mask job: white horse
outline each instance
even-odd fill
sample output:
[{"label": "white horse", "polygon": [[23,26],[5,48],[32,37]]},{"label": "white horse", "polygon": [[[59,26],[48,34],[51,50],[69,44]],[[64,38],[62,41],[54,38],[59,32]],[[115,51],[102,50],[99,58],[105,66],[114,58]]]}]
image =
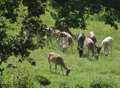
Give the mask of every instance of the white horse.
[{"label": "white horse", "polygon": [[110,36],[109,36],[107,37],[103,40],[101,44],[101,49],[103,46],[104,52],[104,53],[107,57],[111,51],[111,55],[112,53],[112,44],[113,38]]},{"label": "white horse", "polygon": [[64,50],[64,48],[68,48],[68,47],[72,46],[73,42],[73,38],[72,37],[69,33],[65,32],[60,32],[60,38],[59,36],[60,44],[60,48],[61,46]]}]

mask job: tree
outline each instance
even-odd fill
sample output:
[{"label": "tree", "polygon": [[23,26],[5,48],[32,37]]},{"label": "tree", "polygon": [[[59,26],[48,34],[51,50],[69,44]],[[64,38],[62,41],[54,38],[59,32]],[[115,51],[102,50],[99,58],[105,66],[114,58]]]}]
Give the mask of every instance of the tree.
[{"label": "tree", "polygon": [[[46,0],[0,0],[0,35],[1,33],[0,40],[0,50],[1,48],[0,55],[0,62],[6,61],[8,57],[12,55],[18,56],[19,54],[22,57],[28,57],[30,53],[29,50],[37,49],[34,47],[36,46],[33,42],[33,38],[37,36],[35,35],[39,32],[40,37],[40,42],[41,46],[39,47],[43,47],[44,43],[44,39],[43,41],[45,35],[44,31],[45,27],[41,20],[40,21],[40,16],[45,13]],[[15,32],[15,34],[9,34],[10,31]]]},{"label": "tree", "polygon": [[120,7],[119,3],[120,4],[119,0],[111,0],[113,1],[109,0],[52,0],[52,6],[55,11],[51,12],[51,13],[53,17],[56,21],[57,25],[58,24],[62,21],[66,22],[69,26],[70,27],[79,27],[83,29],[87,28],[86,27],[86,20],[89,16],[90,15],[99,14],[104,11],[104,15],[103,13],[101,17],[101,20],[103,16],[103,21],[107,24],[109,24],[115,28],[116,29],[118,28],[115,22],[120,20],[119,13],[120,15]]}]

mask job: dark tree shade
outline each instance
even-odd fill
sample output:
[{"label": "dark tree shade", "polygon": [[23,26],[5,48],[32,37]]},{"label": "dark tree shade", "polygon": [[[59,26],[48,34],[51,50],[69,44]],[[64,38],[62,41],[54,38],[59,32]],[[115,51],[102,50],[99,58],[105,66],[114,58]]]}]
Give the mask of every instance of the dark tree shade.
[{"label": "dark tree shade", "polygon": [[[120,15],[119,17],[120,11],[120,1],[118,0],[52,0],[52,5],[53,9],[54,9],[58,12],[56,13],[57,12],[52,12],[51,14],[56,21],[57,23],[61,21],[65,21],[70,27],[82,27],[80,28],[85,29],[86,27],[86,19],[87,19],[86,15],[91,15],[98,14],[102,11],[104,10],[102,9],[108,9],[103,11],[105,11],[105,12],[103,19],[104,22],[111,25],[112,26],[116,29],[118,28],[116,23],[115,22],[115,21],[119,21],[120,19]],[[108,14],[111,13],[113,14]],[[102,17],[101,18],[102,20]]]}]

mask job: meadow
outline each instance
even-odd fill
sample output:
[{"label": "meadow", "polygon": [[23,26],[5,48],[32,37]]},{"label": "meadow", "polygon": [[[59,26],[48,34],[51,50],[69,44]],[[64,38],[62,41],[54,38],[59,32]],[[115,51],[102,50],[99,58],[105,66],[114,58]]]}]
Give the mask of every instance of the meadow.
[{"label": "meadow", "polygon": [[[120,68],[119,61],[120,61],[119,54],[120,56],[119,48],[120,50],[119,41],[120,43],[119,36],[119,30],[115,31],[117,30],[112,29],[109,25],[105,25],[104,23],[95,21],[93,21],[89,23],[88,30],[87,30],[82,31],[86,34],[90,31],[94,31],[96,33],[98,41],[98,44],[100,44],[102,40],[103,39],[107,36],[112,36],[114,40],[113,41],[113,47],[112,56],[108,56],[108,57],[105,56],[101,53],[99,57],[99,60],[95,60],[94,57],[92,61],[91,61],[87,58],[80,58],[77,51],[76,40],[73,48],[69,49],[64,52],[61,51],[61,49],[59,49],[57,45],[53,45],[51,49],[47,47],[41,50],[42,49],[37,50],[32,53],[32,56],[37,59],[36,60],[39,64],[38,63],[38,68],[37,72],[42,75],[46,77],[51,80],[51,85],[48,87],[53,88],[119,88],[120,86],[120,73],[119,66]],[[49,65],[47,61],[47,53],[51,51],[53,51],[58,53],[62,55],[64,58],[65,63],[71,68],[71,72],[69,76],[64,76],[60,74],[55,74],[50,72],[49,69]],[[73,33],[76,34],[77,34],[82,30],[77,29],[73,29]],[[92,82],[94,84],[92,85],[99,84],[104,85],[101,87],[97,86],[91,87],[90,86]],[[108,83],[108,86],[104,86],[105,84],[107,85]],[[114,87],[109,87],[112,85]]]},{"label": "meadow", "polygon": [[[120,36],[119,34],[120,30],[115,30],[108,25],[105,25],[104,23],[97,21],[92,20],[94,21],[88,21],[88,25],[87,29],[89,30],[80,30],[79,28],[73,29],[70,30],[76,35],[80,33],[78,32],[83,32],[87,35],[89,31],[94,31],[97,37],[98,43],[99,45],[103,39],[107,36],[112,36],[113,38],[113,45],[112,56],[104,56],[102,52],[101,55],[100,53],[99,60],[95,60],[96,59],[92,58],[94,60],[89,60],[87,57],[81,58],[79,57],[77,49],[77,43],[75,39],[73,47],[68,49],[64,52],[63,53],[56,42],[56,40],[53,40],[53,42],[51,46],[50,47],[47,45],[48,43],[46,42],[46,47],[37,49],[31,52],[30,58],[34,58],[32,59],[36,62],[36,66],[31,66],[31,64],[26,60],[23,61],[23,63],[18,63],[18,59],[21,57],[15,58],[17,57],[12,56],[4,63],[2,63],[1,68],[3,67],[7,69],[5,69],[3,76],[1,78],[1,84],[9,84],[9,86],[4,85],[3,88],[13,88],[23,88],[24,85],[24,88],[39,88],[40,84],[39,81],[41,76],[45,77],[52,83],[47,87],[50,88],[120,88],[120,69],[119,71],[120,65],[120,44]],[[48,52],[50,52],[53,51],[59,53],[62,57],[63,55],[64,60],[67,65],[67,66],[71,68],[71,72],[70,72],[69,76],[66,76],[61,73],[62,72],[56,73],[51,73],[49,69],[49,65],[48,63],[47,56]],[[13,64],[18,68],[16,69],[10,68],[6,68],[7,67],[8,64]],[[49,21],[48,24],[50,25]],[[45,19],[44,22],[46,21]]]},{"label": "meadow", "polygon": [[[0,52],[0,88],[120,88],[120,34],[120,23],[119,18],[120,20],[119,13],[119,3],[113,1],[107,2],[104,0],[96,0],[92,1],[88,0],[63,0],[33,0],[17,0],[1,0],[0,5],[1,9],[0,10]],[[56,21],[65,20],[65,17],[67,21],[71,21],[69,26],[74,27],[69,30],[77,37],[80,32],[84,32],[86,37],[90,31],[94,31],[97,38],[97,44],[100,45],[102,40],[106,37],[109,36],[113,37],[113,41],[112,54],[108,56],[104,56],[102,51],[99,56],[99,59],[97,60],[93,57],[90,58],[86,57],[81,57],[80,59],[77,49],[77,41],[75,38],[73,46],[63,51],[59,46],[57,41],[54,37],[51,44],[49,44],[49,38],[45,37],[46,31],[44,30],[46,26],[50,27],[55,25]],[[48,52],[55,52],[59,54],[63,57],[65,64],[72,70],[68,76],[62,74],[61,69],[62,68],[58,68],[58,73],[50,72],[48,60]],[[75,28],[75,24],[83,28],[86,26],[86,31],[79,28]],[[45,86],[41,86],[47,81],[49,85]],[[87,48],[85,48],[85,55],[87,52]],[[80,21],[76,23],[82,22],[78,24],[75,23],[79,20]],[[87,24],[87,25],[84,25],[84,21]],[[117,29],[117,25],[118,24],[118,31]],[[51,1],[56,1],[52,3]],[[45,41],[45,46],[43,45]],[[111,27],[111,25],[115,27]],[[29,54],[30,51],[30,56]]]}]

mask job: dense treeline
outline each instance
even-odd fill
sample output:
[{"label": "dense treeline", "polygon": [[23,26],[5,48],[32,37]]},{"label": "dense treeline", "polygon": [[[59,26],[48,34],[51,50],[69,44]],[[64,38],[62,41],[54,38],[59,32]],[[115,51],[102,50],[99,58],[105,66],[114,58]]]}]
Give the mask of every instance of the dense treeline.
[{"label": "dense treeline", "polygon": [[120,5],[119,7],[120,1],[118,0],[52,0],[52,4],[53,8],[57,11],[52,12],[52,16],[53,16],[55,20],[56,18],[56,23],[59,23],[60,21],[64,21],[71,27],[80,27],[84,29],[86,28],[86,20],[90,15],[99,14],[100,19],[104,21],[106,24],[110,24],[112,26],[116,29],[118,29],[118,27],[116,23],[116,21],[119,22],[120,18],[119,19],[120,9]]}]

